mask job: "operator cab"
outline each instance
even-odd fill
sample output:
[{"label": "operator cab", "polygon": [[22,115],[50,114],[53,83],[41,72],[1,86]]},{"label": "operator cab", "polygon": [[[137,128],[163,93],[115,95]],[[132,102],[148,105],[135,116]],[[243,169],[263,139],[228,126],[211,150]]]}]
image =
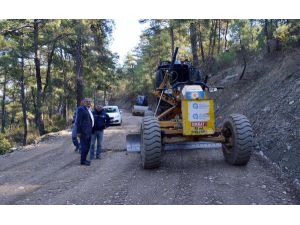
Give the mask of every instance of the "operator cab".
[{"label": "operator cab", "polygon": [[[199,82],[203,81],[203,76],[201,72],[198,68],[194,67],[190,61],[182,61],[176,60],[174,64],[172,72],[171,71],[170,84],[173,86],[177,86],[176,83],[186,82],[186,83],[190,84],[194,84],[194,81]],[[170,68],[171,62],[169,61],[161,61],[157,68],[156,73],[156,88],[158,88],[162,82],[166,73],[166,71]]]}]

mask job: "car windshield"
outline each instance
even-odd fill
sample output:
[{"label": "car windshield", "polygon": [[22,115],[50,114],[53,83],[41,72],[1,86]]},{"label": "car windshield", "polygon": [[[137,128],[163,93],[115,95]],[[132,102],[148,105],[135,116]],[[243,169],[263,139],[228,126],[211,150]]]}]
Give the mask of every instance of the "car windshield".
[{"label": "car windshield", "polygon": [[105,111],[108,113],[113,113],[117,112],[117,109],[115,108],[105,108]]}]

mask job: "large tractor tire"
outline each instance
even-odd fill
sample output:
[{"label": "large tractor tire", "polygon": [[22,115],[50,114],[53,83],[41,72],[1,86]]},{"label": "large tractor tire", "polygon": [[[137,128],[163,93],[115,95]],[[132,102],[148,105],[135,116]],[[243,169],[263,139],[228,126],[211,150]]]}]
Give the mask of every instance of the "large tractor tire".
[{"label": "large tractor tire", "polygon": [[161,133],[160,126],[158,121],[155,117],[151,116],[145,116],[143,119],[141,127],[141,155],[142,167],[145,169],[154,169],[159,167],[160,165],[161,151]]},{"label": "large tractor tire", "polygon": [[253,133],[251,125],[248,120],[244,115],[238,114],[231,114],[224,122],[222,131],[224,136],[225,136],[226,142],[222,144],[223,155],[224,155],[226,162],[232,165],[246,165],[250,159],[253,150],[254,144],[254,140]]}]

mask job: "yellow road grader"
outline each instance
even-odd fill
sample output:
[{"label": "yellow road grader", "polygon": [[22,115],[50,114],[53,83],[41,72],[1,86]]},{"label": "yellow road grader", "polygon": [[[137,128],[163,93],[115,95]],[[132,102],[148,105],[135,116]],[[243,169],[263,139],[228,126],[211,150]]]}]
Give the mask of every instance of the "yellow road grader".
[{"label": "yellow road grader", "polygon": [[246,165],[250,158],[254,144],[252,128],[248,120],[244,115],[238,114],[230,114],[223,124],[221,128],[215,128],[214,101],[209,97],[210,92],[214,92],[223,87],[211,87],[207,85],[207,78],[203,79],[198,69],[192,66],[190,62],[180,62],[175,59],[179,48],[176,48],[171,61],[165,61],[161,62],[157,69],[156,76],[156,89],[153,93],[157,98],[157,106],[154,113],[146,112],[145,116],[142,121],[140,133],[127,135],[127,151],[139,151],[141,155],[142,168],[147,169],[151,169],[158,168],[161,163],[161,153],[166,149],[165,146],[172,146],[181,149],[189,148],[191,146],[195,149],[199,148],[199,144],[208,143],[218,143],[222,149],[225,160],[230,164],[235,165]]}]

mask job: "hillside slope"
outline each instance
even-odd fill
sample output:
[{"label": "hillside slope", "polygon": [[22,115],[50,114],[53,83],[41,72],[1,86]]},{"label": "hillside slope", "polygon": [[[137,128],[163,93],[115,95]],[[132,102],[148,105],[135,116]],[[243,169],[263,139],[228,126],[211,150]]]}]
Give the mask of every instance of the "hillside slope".
[{"label": "hillside slope", "polygon": [[213,94],[213,96],[216,100],[216,110],[217,124],[220,125],[224,118],[231,113],[241,113],[247,116],[253,127],[257,144],[256,149],[262,151],[271,161],[275,162],[284,173],[293,178],[300,180],[300,168],[299,164],[300,160],[300,48],[288,53],[281,53],[273,56],[257,58],[248,63],[245,75],[243,79],[239,81],[239,76],[242,70],[241,66],[232,67],[222,71],[212,77],[209,83],[216,85],[224,85],[225,89]]}]

